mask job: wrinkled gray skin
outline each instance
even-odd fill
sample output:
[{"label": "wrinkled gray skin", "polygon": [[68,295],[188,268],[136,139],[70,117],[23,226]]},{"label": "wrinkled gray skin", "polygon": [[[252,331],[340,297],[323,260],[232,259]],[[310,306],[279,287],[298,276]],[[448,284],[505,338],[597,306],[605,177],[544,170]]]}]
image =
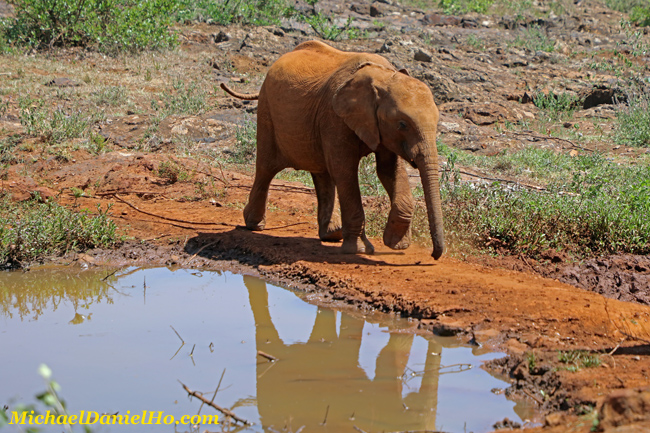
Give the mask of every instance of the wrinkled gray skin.
[{"label": "wrinkled gray skin", "polygon": [[[424,83],[395,68],[384,58],[376,54],[342,52],[316,40],[301,44],[273,64],[258,95],[243,95],[221,86],[232,95],[246,99],[259,99],[257,133],[258,148],[255,179],[244,214],[246,225],[250,230],[263,230],[269,185],[275,174],[287,167],[309,171],[312,175],[317,193],[319,236],[322,241],[343,241],[342,253],[372,253],[374,248],[365,235],[365,220],[358,180],[358,167],[360,159],[371,152],[376,153],[377,173],[390,198],[391,209],[382,240],[392,249],[406,249],[411,243],[410,225],[415,205],[409,186],[404,159],[419,170],[423,186],[433,246],[432,256],[437,259],[444,253],[444,239],[439,187],[436,137],[439,114],[430,90]],[[341,218],[333,211],[337,192],[341,210]]]}]

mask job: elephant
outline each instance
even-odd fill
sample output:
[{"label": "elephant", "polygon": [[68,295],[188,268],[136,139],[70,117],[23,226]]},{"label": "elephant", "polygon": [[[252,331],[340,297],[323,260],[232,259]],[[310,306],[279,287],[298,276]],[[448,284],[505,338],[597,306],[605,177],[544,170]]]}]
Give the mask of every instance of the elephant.
[{"label": "elephant", "polygon": [[[421,177],[433,246],[432,255],[437,261],[445,250],[438,172],[436,138],[439,113],[430,90],[425,83],[410,76],[405,69],[399,70],[383,57],[376,54],[341,51],[319,41],[307,41],[280,57],[269,69],[259,93],[245,94],[234,91],[222,83],[221,87],[232,96],[242,99],[258,100],[257,117],[257,155],[254,181],[244,213],[246,228],[256,231],[264,230],[269,185],[274,176],[287,167],[309,171],[313,178],[317,199],[317,215],[320,240],[327,242],[342,241],[341,252],[353,254],[373,254],[374,248],[365,235],[365,218],[358,179],[358,168],[361,157],[375,152],[377,174],[390,199],[391,207],[383,235],[384,245],[400,251],[411,244],[411,225],[415,204],[409,185],[405,162],[418,169]],[[337,194],[340,206],[340,218],[334,210]]]}]

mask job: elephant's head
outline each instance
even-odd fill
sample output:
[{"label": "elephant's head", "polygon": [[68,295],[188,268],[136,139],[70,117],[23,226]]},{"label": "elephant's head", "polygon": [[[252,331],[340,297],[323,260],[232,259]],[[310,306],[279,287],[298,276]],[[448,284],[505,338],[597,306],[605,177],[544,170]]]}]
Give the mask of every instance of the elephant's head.
[{"label": "elephant's head", "polygon": [[398,71],[379,64],[369,62],[360,65],[352,75],[340,85],[333,98],[333,109],[367,146],[374,152],[381,144],[403,158],[419,170],[424,191],[433,246],[432,256],[437,259],[444,253],[444,236],[438,174],[438,163],[436,137],[439,114],[430,90],[423,82],[411,77],[404,71]]}]

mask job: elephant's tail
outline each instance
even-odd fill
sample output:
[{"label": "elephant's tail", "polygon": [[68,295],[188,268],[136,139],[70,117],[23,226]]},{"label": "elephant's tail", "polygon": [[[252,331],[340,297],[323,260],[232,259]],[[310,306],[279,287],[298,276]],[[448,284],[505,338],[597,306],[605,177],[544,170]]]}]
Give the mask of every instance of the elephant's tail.
[{"label": "elephant's tail", "polygon": [[232,96],[238,98],[238,99],[249,100],[257,100],[259,97],[259,93],[249,94],[238,93],[238,92],[232,90],[225,85],[227,84],[221,83],[220,86],[223,90]]}]

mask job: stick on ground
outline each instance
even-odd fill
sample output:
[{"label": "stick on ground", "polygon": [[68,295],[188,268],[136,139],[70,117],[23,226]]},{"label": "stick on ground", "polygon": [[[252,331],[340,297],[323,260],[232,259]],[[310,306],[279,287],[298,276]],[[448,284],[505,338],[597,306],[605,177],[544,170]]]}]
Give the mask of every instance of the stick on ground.
[{"label": "stick on ground", "polygon": [[251,422],[239,417],[231,411],[216,404],[205,398],[202,394],[195,391],[190,390],[186,385],[179,381],[179,382],[187,393],[191,396],[195,397],[204,403],[214,408],[228,417],[232,418],[236,422],[246,425],[254,425]]}]

